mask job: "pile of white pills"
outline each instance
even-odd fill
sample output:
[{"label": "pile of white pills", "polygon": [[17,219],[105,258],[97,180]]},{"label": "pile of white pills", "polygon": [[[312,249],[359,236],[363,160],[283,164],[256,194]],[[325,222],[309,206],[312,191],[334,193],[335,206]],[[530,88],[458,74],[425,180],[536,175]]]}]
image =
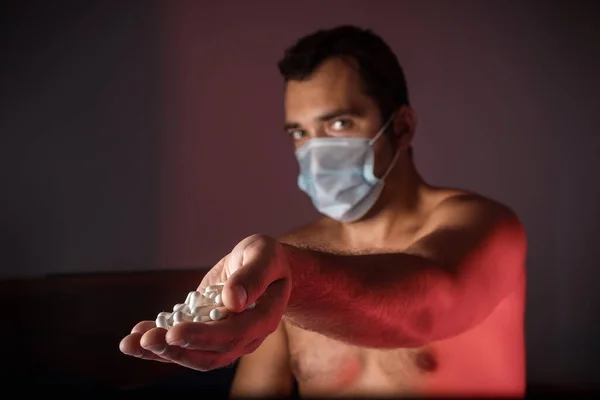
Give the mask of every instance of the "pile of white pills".
[{"label": "pile of white pills", "polygon": [[[182,322],[197,322],[202,323],[212,321],[216,321],[225,318],[228,314],[222,303],[221,294],[224,283],[217,283],[206,288],[203,294],[197,291],[189,292],[184,303],[176,304],[173,308],[173,312],[160,312],[157,317],[155,322],[157,327],[168,329]],[[256,303],[252,303],[247,309],[253,309]]]}]

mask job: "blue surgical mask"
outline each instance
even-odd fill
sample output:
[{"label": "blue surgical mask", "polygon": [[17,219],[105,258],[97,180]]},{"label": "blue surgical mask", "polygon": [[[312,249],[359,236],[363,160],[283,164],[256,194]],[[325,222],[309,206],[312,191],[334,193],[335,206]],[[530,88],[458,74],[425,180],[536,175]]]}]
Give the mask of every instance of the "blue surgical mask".
[{"label": "blue surgical mask", "polygon": [[380,138],[394,118],[393,114],[377,134],[372,139],[358,138],[314,138],[309,140],[301,147],[296,150],[296,155],[300,168],[300,173],[298,179],[298,185],[312,200],[313,204],[319,212],[341,222],[353,222],[361,218],[373,207],[380,195],[383,188],[385,179],[393,167],[399,155],[397,150],[386,171],[380,179],[374,175],[374,158],[373,143]]}]

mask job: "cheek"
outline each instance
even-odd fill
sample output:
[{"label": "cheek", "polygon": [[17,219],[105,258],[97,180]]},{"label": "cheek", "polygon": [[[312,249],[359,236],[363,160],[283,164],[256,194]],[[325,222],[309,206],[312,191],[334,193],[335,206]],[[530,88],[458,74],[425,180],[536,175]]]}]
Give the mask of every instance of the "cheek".
[{"label": "cheek", "polygon": [[381,177],[387,169],[394,155],[394,150],[388,136],[382,136],[380,141],[377,142],[373,145],[373,149],[375,157],[375,174],[377,177]]}]

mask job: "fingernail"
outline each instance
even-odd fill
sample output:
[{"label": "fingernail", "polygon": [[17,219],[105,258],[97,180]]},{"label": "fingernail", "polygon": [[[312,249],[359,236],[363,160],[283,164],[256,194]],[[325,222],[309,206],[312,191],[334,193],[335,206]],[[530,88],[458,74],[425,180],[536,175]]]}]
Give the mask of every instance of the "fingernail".
[{"label": "fingernail", "polygon": [[234,292],[238,300],[239,304],[242,308],[246,305],[247,299],[247,294],[245,289],[241,286],[237,286],[234,288]]},{"label": "fingernail", "polygon": [[174,346],[185,347],[186,344],[184,340],[182,339],[172,342],[169,342],[169,345]]}]

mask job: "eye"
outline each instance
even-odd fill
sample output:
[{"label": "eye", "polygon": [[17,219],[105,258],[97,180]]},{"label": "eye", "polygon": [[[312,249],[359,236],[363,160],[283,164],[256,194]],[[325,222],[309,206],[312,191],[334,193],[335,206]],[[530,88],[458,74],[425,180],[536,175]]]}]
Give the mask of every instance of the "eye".
[{"label": "eye", "polygon": [[335,131],[341,131],[350,129],[352,126],[352,121],[348,119],[339,119],[334,121],[330,124],[330,128]]},{"label": "eye", "polygon": [[301,130],[293,130],[289,132],[293,139],[294,140],[300,140],[304,138],[305,136],[305,132]]}]

